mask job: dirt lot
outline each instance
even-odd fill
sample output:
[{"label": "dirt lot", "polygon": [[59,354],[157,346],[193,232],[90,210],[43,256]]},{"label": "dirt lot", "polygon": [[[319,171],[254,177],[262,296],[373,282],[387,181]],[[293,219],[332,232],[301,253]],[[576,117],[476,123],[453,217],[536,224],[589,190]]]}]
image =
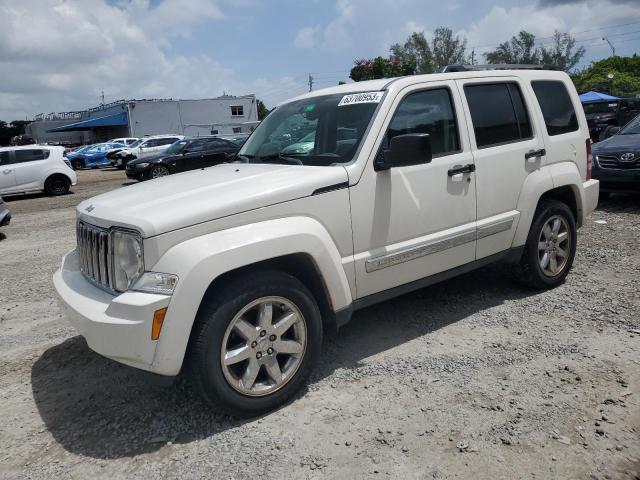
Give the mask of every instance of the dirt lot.
[{"label": "dirt lot", "polygon": [[70,195],[58,199],[36,195],[7,199],[15,220],[0,232],[0,477],[5,478],[314,478],[633,479],[640,478],[640,258],[640,197],[615,196],[603,203],[580,232],[577,260],[565,286],[543,293],[523,289],[511,279],[505,266],[493,266],[360,312],[345,329],[325,342],[322,360],[306,391],[285,408],[259,419],[241,421],[207,409],[184,380],[168,387],[153,382],[147,375],[95,355],[64,321],[50,281],[63,253],[74,247],[74,206],[81,200],[128,183],[121,171],[79,171],[79,184]]}]

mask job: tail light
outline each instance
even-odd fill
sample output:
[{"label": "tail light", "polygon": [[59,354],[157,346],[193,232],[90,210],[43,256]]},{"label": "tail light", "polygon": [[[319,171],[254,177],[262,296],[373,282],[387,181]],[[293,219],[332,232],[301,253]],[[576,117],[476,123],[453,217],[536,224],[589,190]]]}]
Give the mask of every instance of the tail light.
[{"label": "tail light", "polygon": [[69,168],[73,170],[73,168],[70,162],[67,158],[63,158],[64,162]]},{"label": "tail light", "polygon": [[592,176],[593,159],[592,154],[591,148],[592,142],[590,138],[587,138],[585,143],[586,143],[587,168],[586,176],[586,180],[591,180]]}]

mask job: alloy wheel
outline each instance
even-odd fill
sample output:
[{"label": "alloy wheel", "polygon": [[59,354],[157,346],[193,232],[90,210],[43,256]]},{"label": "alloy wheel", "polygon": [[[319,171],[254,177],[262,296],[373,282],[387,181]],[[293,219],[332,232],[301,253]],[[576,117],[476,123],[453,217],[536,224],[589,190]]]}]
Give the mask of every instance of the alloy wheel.
[{"label": "alloy wheel", "polygon": [[170,172],[164,167],[160,166],[157,166],[152,169],[151,173],[151,177],[154,178],[158,178],[163,177],[169,175]]},{"label": "alloy wheel", "polygon": [[307,348],[307,328],[305,319],[300,310],[295,304],[283,297],[264,297],[253,301],[240,310],[231,321],[223,338],[220,360],[224,377],[232,388],[243,395],[252,396],[263,396],[271,394],[280,389],[292,379],[300,367]]},{"label": "alloy wheel", "polygon": [[560,274],[565,267],[569,258],[571,250],[571,233],[570,228],[566,219],[559,215],[554,215],[545,222],[539,237],[538,246],[538,250],[539,264],[542,271],[547,277],[554,277]]}]

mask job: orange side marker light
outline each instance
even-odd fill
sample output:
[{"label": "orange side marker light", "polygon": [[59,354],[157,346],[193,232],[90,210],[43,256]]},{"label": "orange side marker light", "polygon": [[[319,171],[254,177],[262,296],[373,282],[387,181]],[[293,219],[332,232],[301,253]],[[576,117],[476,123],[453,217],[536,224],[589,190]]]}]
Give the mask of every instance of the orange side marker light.
[{"label": "orange side marker light", "polygon": [[151,339],[155,341],[159,338],[163,324],[166,313],[168,308],[164,306],[164,308],[159,309],[154,312],[152,328]]}]

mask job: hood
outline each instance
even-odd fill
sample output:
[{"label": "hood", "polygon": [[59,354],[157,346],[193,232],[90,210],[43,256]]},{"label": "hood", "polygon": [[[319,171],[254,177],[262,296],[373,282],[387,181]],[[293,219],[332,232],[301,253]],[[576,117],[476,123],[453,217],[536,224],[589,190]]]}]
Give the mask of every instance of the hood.
[{"label": "hood", "polygon": [[169,176],[121,188],[84,201],[77,206],[78,217],[92,224],[103,227],[119,226],[138,229],[145,238],[192,225],[251,210],[309,196],[317,189],[347,182],[349,177],[343,166],[323,167],[264,164],[237,164],[226,164]]},{"label": "hood", "polygon": [[149,156],[140,159],[136,159],[132,160],[127,163],[128,167],[130,165],[132,166],[141,163],[149,163],[153,162],[158,161],[164,158],[168,158],[173,156],[175,155],[168,155],[157,154]]},{"label": "hood", "polygon": [[593,145],[593,150],[594,154],[618,153],[635,152],[640,152],[640,134],[623,135],[617,134]]}]

